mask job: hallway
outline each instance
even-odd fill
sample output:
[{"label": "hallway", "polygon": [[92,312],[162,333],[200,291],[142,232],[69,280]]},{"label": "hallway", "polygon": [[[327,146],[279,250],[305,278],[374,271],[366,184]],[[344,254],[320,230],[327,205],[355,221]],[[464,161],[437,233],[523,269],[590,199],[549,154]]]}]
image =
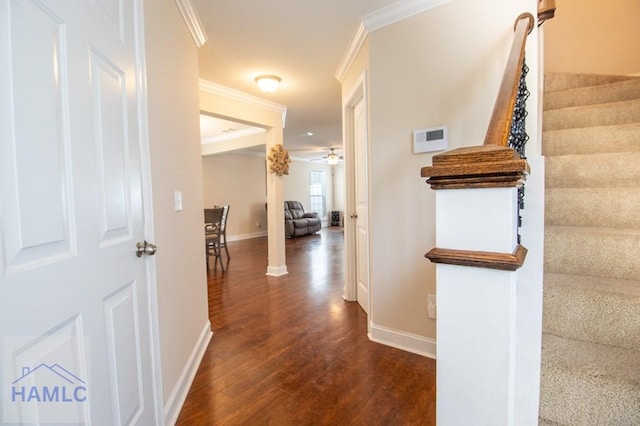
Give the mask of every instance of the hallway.
[{"label": "hallway", "polygon": [[208,277],[210,318],[214,335],[204,357],[177,423],[181,425],[257,424],[336,425],[428,425],[435,424],[435,360],[368,341],[366,316],[356,302],[346,302],[342,299],[344,267],[343,262],[344,245],[342,228],[330,227],[315,235],[286,241],[288,275],[277,278],[265,276],[267,240],[263,238],[231,242],[228,247],[232,257],[224,274],[211,267]]}]

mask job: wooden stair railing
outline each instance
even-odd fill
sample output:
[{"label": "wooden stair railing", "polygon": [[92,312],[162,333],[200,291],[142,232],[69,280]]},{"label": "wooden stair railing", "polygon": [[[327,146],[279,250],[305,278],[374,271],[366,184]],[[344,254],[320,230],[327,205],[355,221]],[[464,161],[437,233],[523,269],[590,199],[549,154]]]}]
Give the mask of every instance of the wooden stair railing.
[{"label": "wooden stair railing", "polygon": [[534,19],[532,15],[528,13],[522,13],[516,20],[514,32],[514,39],[505,69],[485,138],[484,145],[492,145],[507,146],[509,137],[514,110],[517,101],[520,78],[524,63],[526,39],[531,32],[534,26]]},{"label": "wooden stair railing", "polygon": [[[515,108],[517,104],[524,64],[526,37],[533,30],[535,19],[530,13],[524,13],[517,17],[515,24],[514,38],[503,77],[483,145],[459,148],[432,157],[432,166],[421,168],[421,176],[428,178],[427,183],[435,190],[469,188],[485,188],[512,187],[521,188],[529,171],[529,163],[513,148],[509,147]],[[476,252],[472,251],[435,248],[425,255],[432,262],[494,269],[515,270],[522,266],[526,253],[526,248],[518,244],[512,253]]]}]

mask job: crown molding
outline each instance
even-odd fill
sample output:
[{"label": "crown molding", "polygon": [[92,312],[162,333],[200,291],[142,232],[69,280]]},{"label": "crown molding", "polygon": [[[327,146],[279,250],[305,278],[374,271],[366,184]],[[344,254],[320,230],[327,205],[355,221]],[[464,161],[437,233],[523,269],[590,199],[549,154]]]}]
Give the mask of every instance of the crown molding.
[{"label": "crown molding", "polygon": [[282,114],[282,127],[285,128],[287,107],[283,105],[254,96],[225,86],[202,79],[199,79],[199,89],[205,92],[217,95],[233,100],[261,108],[277,112]]},{"label": "crown molding", "polygon": [[362,22],[357,26],[358,27],[351,40],[339,64],[335,74],[336,79],[341,83],[342,83],[347,73],[353,64],[357,55],[365,42],[368,32]]},{"label": "crown molding", "polygon": [[202,47],[207,42],[207,37],[197,12],[191,0],[175,0],[176,5],[181,13],[186,24],[189,29],[194,40],[198,48]]},{"label": "crown molding", "polygon": [[232,140],[257,134],[264,133],[267,129],[256,127],[251,127],[245,129],[233,131],[220,135],[207,138],[202,141],[202,144],[216,143],[229,140]]},{"label": "crown molding", "polygon": [[[231,139],[223,141],[204,143],[206,142],[201,143],[201,156],[226,153],[232,154],[231,153],[239,154],[238,150],[243,150],[241,155],[247,155],[261,157],[266,160],[266,155],[264,147],[265,145],[265,138],[246,138],[242,139],[236,138],[238,139]],[[255,152],[250,149],[258,146],[262,146],[263,148],[256,152]]]},{"label": "crown molding", "polygon": [[444,4],[451,0],[403,0],[382,8],[367,15],[362,18],[363,24],[368,32],[372,32],[416,15]]},{"label": "crown molding", "polygon": [[338,81],[342,83],[367,37],[369,33],[401,21],[449,2],[451,0],[402,0],[364,16],[349,44],[338,66],[335,76]]}]

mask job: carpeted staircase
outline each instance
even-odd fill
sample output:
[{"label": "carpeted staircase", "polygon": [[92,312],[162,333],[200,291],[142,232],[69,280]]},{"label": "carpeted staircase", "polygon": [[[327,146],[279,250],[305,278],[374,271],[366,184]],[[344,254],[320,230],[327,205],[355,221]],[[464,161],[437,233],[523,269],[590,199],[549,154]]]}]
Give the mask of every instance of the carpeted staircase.
[{"label": "carpeted staircase", "polygon": [[540,425],[640,425],[640,78],[615,76],[551,74],[546,76],[543,125],[543,152],[546,157],[546,188],[543,334],[540,409]]}]

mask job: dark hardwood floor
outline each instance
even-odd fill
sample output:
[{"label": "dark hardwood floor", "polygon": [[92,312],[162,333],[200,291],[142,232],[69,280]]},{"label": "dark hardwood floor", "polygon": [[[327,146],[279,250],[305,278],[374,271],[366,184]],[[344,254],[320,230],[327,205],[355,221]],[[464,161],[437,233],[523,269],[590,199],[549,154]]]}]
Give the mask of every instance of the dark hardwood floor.
[{"label": "dark hardwood floor", "polygon": [[208,277],[210,317],[214,334],[176,424],[185,425],[435,425],[435,361],[370,341],[367,337],[367,317],[357,303],[342,300],[344,275],[342,228],[330,227],[318,234],[285,241],[289,275],[276,278],[266,276],[267,260],[267,240],[262,238],[229,243],[230,259],[225,274],[211,266]]}]

